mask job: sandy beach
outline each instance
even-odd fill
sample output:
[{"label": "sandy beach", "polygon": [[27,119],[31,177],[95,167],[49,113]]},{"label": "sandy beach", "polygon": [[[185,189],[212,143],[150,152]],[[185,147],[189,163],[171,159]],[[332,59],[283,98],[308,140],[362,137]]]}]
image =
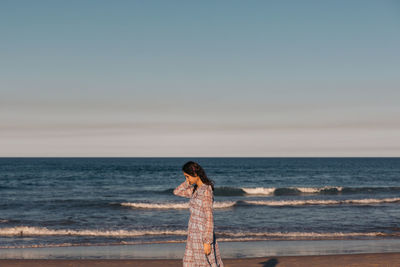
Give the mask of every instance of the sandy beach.
[{"label": "sandy beach", "polygon": [[[274,267],[351,267],[396,267],[400,266],[400,253],[370,253],[366,254],[329,255],[323,256],[289,256],[267,257],[246,258],[236,259],[223,259],[224,265],[228,267],[251,266]],[[33,259],[25,260],[13,260],[0,260],[0,266],[9,267],[50,267],[54,266],[59,267],[82,267],[86,266],[101,267],[123,267],[127,266],[144,267],[159,267],[163,266],[167,267],[178,266],[182,266],[182,261],[179,259],[140,259],[118,260],[96,259],[78,260],[37,260]]]}]

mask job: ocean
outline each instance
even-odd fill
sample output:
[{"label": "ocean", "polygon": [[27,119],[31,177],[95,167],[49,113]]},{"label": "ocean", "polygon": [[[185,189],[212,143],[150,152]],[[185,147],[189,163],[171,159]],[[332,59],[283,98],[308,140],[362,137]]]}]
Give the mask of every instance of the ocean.
[{"label": "ocean", "polygon": [[152,244],[185,242],[189,217],[188,199],[173,195],[173,189],[185,180],[181,167],[189,160],[197,161],[215,183],[214,200],[214,227],[217,240],[222,242],[251,241],[366,240],[400,240],[400,158],[0,158],[0,248],[22,248]]}]

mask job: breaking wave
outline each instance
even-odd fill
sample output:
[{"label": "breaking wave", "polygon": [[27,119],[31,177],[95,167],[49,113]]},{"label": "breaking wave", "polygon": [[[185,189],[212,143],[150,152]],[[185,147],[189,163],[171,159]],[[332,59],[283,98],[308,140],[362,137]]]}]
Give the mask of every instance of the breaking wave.
[{"label": "breaking wave", "polygon": [[[295,206],[318,205],[368,205],[400,202],[400,198],[394,198],[374,199],[371,198],[367,199],[356,199],[334,200],[313,199],[299,200],[257,200],[221,201],[222,202],[215,201],[212,208],[220,209],[236,207],[241,206],[256,205],[269,206]],[[134,202],[125,202],[119,204],[122,206],[141,209],[189,209],[189,203],[156,203]]]},{"label": "breaking wave", "polygon": [[314,205],[340,205],[344,204],[357,205],[368,205],[372,204],[393,203],[400,202],[400,198],[387,198],[383,199],[358,199],[336,200],[319,200],[315,199],[303,200],[293,200],[271,201],[248,201],[250,200],[243,201],[249,204],[255,205],[276,206],[291,206]]},{"label": "breaking wave", "polygon": [[[130,202],[120,203],[121,207],[122,206],[145,209],[188,209],[189,207],[189,203],[150,203],[136,202],[138,203]],[[236,201],[225,201],[219,202],[215,201],[213,204],[213,208],[228,208],[234,206],[236,203]]]},{"label": "breaking wave", "polygon": [[44,227],[20,226],[14,227],[0,228],[0,236],[90,236],[113,237],[131,237],[147,235],[185,235],[188,233],[183,230],[103,230],[93,229],[83,230],[61,229],[49,229]]},{"label": "breaking wave", "polygon": [[[161,236],[169,235],[172,236],[187,236],[187,230],[169,230],[165,229],[153,230],[107,230],[89,229],[83,230],[61,229],[51,229],[44,227],[19,226],[15,227],[0,228],[0,236],[85,236],[108,237],[136,237],[148,235]],[[217,238],[221,241],[236,241],[244,239],[250,239],[255,240],[256,238],[265,240],[276,239],[341,239],[363,237],[374,237],[399,236],[400,233],[368,232],[363,233],[361,232],[308,232],[258,232],[240,231],[236,232],[230,231],[216,231]],[[166,242],[181,242],[179,241],[173,241],[169,240]],[[162,241],[153,241],[156,243],[160,243]]]},{"label": "breaking wave", "polygon": [[[400,187],[353,187],[331,186],[325,186],[321,187],[284,187],[280,188],[272,187],[216,187],[213,195],[220,196],[240,196],[263,195],[271,196],[296,195],[306,195],[310,194],[317,195],[319,194],[324,195],[329,194],[333,195],[338,194],[361,194],[365,193],[369,194],[380,193],[393,193],[400,192]],[[154,192],[165,194],[172,194],[173,189],[170,189],[162,191],[156,191]]]}]

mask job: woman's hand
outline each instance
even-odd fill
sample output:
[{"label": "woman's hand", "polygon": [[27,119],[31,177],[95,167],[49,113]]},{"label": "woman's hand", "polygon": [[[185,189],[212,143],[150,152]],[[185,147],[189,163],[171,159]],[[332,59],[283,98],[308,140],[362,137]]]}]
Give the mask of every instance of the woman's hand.
[{"label": "woman's hand", "polygon": [[211,252],[211,245],[207,243],[204,243],[204,251],[206,255],[209,255]]}]

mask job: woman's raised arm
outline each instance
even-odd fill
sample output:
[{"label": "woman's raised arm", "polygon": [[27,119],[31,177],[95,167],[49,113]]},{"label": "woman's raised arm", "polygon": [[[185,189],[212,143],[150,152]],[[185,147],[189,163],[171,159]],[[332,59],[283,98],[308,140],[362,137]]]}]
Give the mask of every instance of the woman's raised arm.
[{"label": "woman's raised arm", "polygon": [[191,198],[193,189],[187,181],[186,179],[184,182],[179,185],[179,186],[174,189],[173,194],[179,196],[189,198]]}]

